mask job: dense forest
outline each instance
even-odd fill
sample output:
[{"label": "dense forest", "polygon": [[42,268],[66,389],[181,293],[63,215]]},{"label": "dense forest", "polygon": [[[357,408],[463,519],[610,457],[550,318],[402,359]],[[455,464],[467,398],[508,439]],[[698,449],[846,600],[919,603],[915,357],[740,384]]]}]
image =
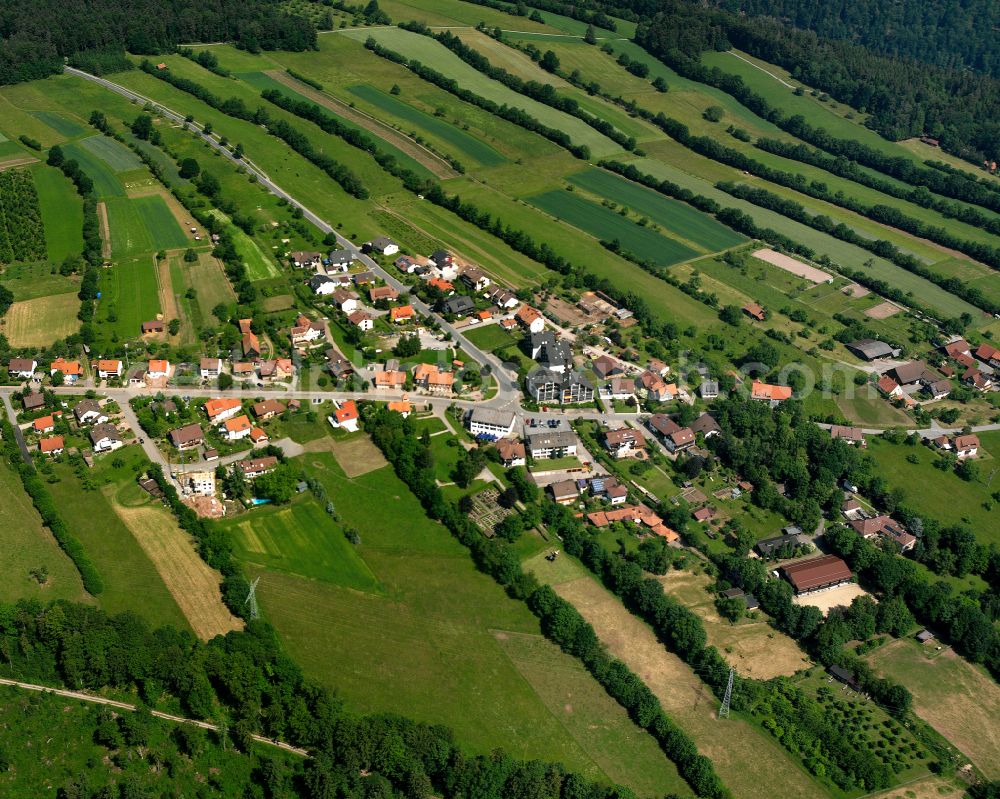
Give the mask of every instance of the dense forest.
[{"label": "dense forest", "polygon": [[1000,41],[995,34],[1000,24],[1000,5],[992,0],[964,0],[961,4],[944,0],[905,0],[894,2],[882,0],[857,0],[834,2],[823,0],[714,0],[714,4],[727,11],[755,17],[773,17],[797,28],[812,31],[824,38],[849,40],[862,45],[878,54],[909,58],[959,70],[968,68],[1000,77]]},{"label": "dense forest", "polygon": [[182,42],[232,41],[249,50],[280,49],[299,51],[315,48],[316,32],[309,21],[282,12],[276,0],[172,0],[169,4],[150,0],[8,0],[0,5],[0,85],[45,77],[61,71],[64,58],[72,59],[80,53],[128,51],[145,55],[171,50]]}]

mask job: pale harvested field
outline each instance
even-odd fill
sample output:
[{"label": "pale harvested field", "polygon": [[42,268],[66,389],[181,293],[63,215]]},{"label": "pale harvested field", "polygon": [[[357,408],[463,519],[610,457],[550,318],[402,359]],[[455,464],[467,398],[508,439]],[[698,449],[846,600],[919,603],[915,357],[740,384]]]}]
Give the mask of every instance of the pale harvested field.
[{"label": "pale harvested field", "polygon": [[871,318],[879,320],[888,318],[900,313],[902,309],[888,300],[870,308],[863,313]]},{"label": "pale harvested field", "polygon": [[915,711],[976,764],[990,780],[1000,779],[1000,726],[996,723],[1000,715],[1000,687],[982,668],[972,665],[949,649],[928,658],[933,649],[919,647],[909,640],[898,640],[876,650],[868,658],[879,674],[890,674],[913,693]]},{"label": "pale harvested field", "polygon": [[964,795],[964,788],[941,777],[932,775],[876,794],[870,794],[866,799],[949,799],[958,799]]},{"label": "pale harvested field", "polygon": [[15,157],[0,161],[0,172],[8,169],[33,163],[39,160],[31,156],[15,156]]},{"label": "pale harvested field", "polygon": [[667,575],[658,578],[665,590],[702,619],[709,643],[717,648],[722,656],[741,675],[765,680],[778,676],[791,676],[797,671],[810,666],[811,662],[794,641],[770,626],[765,615],[758,609],[759,620],[743,619],[733,625],[716,612],[714,595],[705,589],[713,582],[708,575],[681,571],[670,571]]},{"label": "pale harvested field", "polygon": [[319,442],[328,444],[321,451],[331,451],[338,464],[349,478],[357,477],[386,466],[387,462],[381,452],[371,441],[366,434],[349,440],[320,439]]},{"label": "pale harvested field", "polygon": [[659,699],[668,715],[692,737],[699,751],[711,759],[721,779],[737,799],[815,799],[826,794],[774,740],[747,722],[737,718],[722,722],[717,720],[718,701],[707,687],[683,661],[665,649],[648,626],[629,612],[618,599],[587,576],[553,586],[560,596],[571,602],[592,626],[611,654],[623,661],[640,677]]},{"label": "pale harvested field", "polygon": [[151,560],[168,589],[197,635],[204,640],[236,630],[243,630],[243,622],[231,614],[222,601],[220,589],[220,576],[200,558],[189,535],[179,528],[172,516],[164,509],[152,506],[138,507],[124,507],[112,498],[112,506]]},{"label": "pale harvested field", "polygon": [[97,203],[97,211],[99,219],[101,240],[102,242],[101,254],[103,258],[110,258],[111,252],[111,240],[110,227],[106,203],[102,201]]},{"label": "pale harvested field", "polygon": [[10,308],[2,323],[2,330],[13,347],[45,347],[78,331],[80,323],[77,317],[80,301],[76,293],[70,292],[16,302]]},{"label": "pale harvested field", "polygon": [[830,590],[807,595],[794,597],[793,602],[798,605],[804,605],[818,607],[826,616],[832,608],[839,606],[849,606],[855,597],[867,595],[867,592],[856,583],[850,583]]},{"label": "pale harvested field", "polygon": [[[182,318],[178,308],[174,291],[171,280],[169,259],[164,259],[156,263],[156,272],[158,287],[159,304],[165,326],[169,324],[170,320]],[[156,334],[152,337],[166,340],[170,336],[165,330],[163,334]]]},{"label": "pale harvested field", "polygon": [[819,269],[791,257],[767,248],[763,248],[752,253],[753,257],[780,268],[815,284],[821,283],[830,279],[831,275]]}]

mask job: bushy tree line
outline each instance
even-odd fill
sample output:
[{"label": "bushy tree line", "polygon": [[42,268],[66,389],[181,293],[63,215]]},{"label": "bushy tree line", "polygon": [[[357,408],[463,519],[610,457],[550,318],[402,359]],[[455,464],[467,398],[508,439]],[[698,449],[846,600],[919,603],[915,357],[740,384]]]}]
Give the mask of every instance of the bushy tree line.
[{"label": "bushy tree line", "polygon": [[380,150],[376,140],[359,128],[348,126],[316,104],[307,100],[297,100],[277,90],[272,89],[263,91],[261,96],[266,100],[291,113],[315,124],[326,132],[339,137],[349,144],[372,155],[381,168],[403,181],[404,187],[411,191],[420,192],[425,188],[425,180],[399,163],[393,154]]},{"label": "bushy tree line", "polygon": [[0,44],[0,85],[42,78],[62,71],[65,58],[84,69],[95,68],[101,71],[116,71],[122,67],[125,52],[151,54],[171,51],[181,42],[233,41],[239,46],[252,51],[279,49],[301,51],[316,48],[316,30],[306,19],[285,13],[277,0],[182,0],[165,4],[149,0],[105,0],[69,5],[53,0],[11,0],[4,4],[0,24],[3,34]]},{"label": "bushy tree line", "polygon": [[[707,645],[707,636],[701,618],[664,591],[661,582],[645,575],[640,565],[619,554],[610,552],[594,538],[569,508],[546,502],[543,515],[547,528],[559,536],[567,553],[579,558],[630,610],[650,624],[660,641],[689,665],[720,699],[725,694],[730,668],[715,647]],[[762,726],[803,761],[807,768],[818,777],[828,779],[845,791],[860,787],[872,790],[889,787],[892,783],[892,770],[871,752],[854,746],[844,733],[829,722],[821,704],[784,678],[762,681],[739,677],[735,682],[733,709],[747,713],[763,721]],[[810,619],[818,627],[823,618],[817,608],[794,606],[789,600],[788,605]]]},{"label": "bushy tree line", "polygon": [[429,516],[442,522],[471,553],[478,567],[496,580],[514,597],[525,601],[539,619],[544,633],[565,651],[579,658],[606,691],[627,709],[633,720],[652,735],[698,796],[714,799],[729,796],[708,759],[699,753],[690,738],[670,720],[649,688],[621,662],[611,657],[604,649],[591,626],[572,605],[561,598],[548,586],[540,586],[534,576],[523,571],[517,554],[505,541],[485,538],[477,527],[453,504],[446,500],[434,477],[433,460],[429,445],[418,437],[412,422],[384,408],[366,405],[362,415],[365,428],[400,477],[420,501]]},{"label": "bushy tree line", "polygon": [[[255,732],[310,749],[313,756],[303,764],[302,780],[282,786],[284,792],[252,795],[309,799],[429,799],[434,795],[460,799],[636,799],[631,790],[593,783],[557,764],[517,760],[500,749],[487,756],[470,756],[457,745],[449,728],[415,722],[394,714],[359,716],[349,713],[331,693],[304,678],[299,667],[283,651],[275,631],[263,621],[250,621],[246,630],[201,643],[189,632],[167,627],[151,630],[143,619],[131,613],[112,616],[94,607],[62,601],[48,605],[24,600],[16,605],[0,605],[0,644],[5,655],[0,670],[19,679],[93,690],[106,688],[137,693],[146,703],[179,703],[185,715],[223,723],[227,736],[240,750],[249,751]],[[276,787],[265,772],[258,782],[269,791]]]},{"label": "bushy tree line", "polygon": [[196,51],[188,47],[179,47],[176,52],[180,55],[196,63],[206,69],[214,73],[223,77],[229,77],[231,72],[220,65],[217,55],[212,50],[206,49],[200,49]]},{"label": "bushy tree line", "polygon": [[500,105],[471,91],[460,86],[458,82],[414,59],[409,59],[401,54],[381,45],[373,38],[369,37],[365,43],[365,47],[375,54],[408,68],[419,77],[439,87],[461,99],[505,120],[538,134],[567,150],[576,157],[585,160],[590,158],[589,146],[584,145],[575,145],[568,134],[561,130],[545,125],[524,110],[505,105]]},{"label": "bushy tree line", "polygon": [[421,22],[400,23],[401,28],[435,39],[476,70],[516,92],[578,118],[627,150],[634,150],[636,146],[635,138],[631,137],[615,128],[611,123],[584,110],[574,98],[559,96],[552,84],[545,84],[532,80],[525,80],[500,67],[492,65],[486,57],[473,48],[464,44],[458,36],[447,30],[436,33]]},{"label": "bushy tree line", "polygon": [[[617,25],[615,21],[601,10],[590,9],[576,4],[568,5],[556,0],[533,0],[532,4],[533,8],[556,13],[584,22],[599,28],[613,32],[617,31]],[[464,0],[466,2],[504,12],[512,15],[521,17],[528,16],[528,7],[521,3],[515,5],[501,0]]]},{"label": "bushy tree line", "polygon": [[0,430],[2,434],[0,449],[18,475],[25,491],[29,496],[44,525],[48,528],[59,545],[76,567],[80,575],[84,588],[93,595],[99,595],[103,590],[103,581],[94,565],[87,556],[80,541],[71,533],[56,504],[43,481],[32,466],[23,460],[11,423],[4,415],[0,422]]},{"label": "bushy tree line", "polygon": [[230,116],[264,126],[270,134],[282,140],[291,148],[322,170],[348,193],[360,199],[367,199],[369,193],[362,181],[350,168],[328,155],[316,149],[305,135],[283,120],[272,120],[263,107],[251,112],[240,98],[233,97],[223,100],[207,89],[194,81],[172,74],[169,69],[159,70],[149,61],[144,59],[140,66],[144,71],[199,99],[214,108]]},{"label": "bushy tree line", "polygon": [[134,64],[124,51],[112,48],[81,51],[68,57],[68,64],[73,67],[98,76],[119,72],[129,71],[135,68]]},{"label": "bushy tree line", "polygon": [[46,241],[37,192],[32,173],[26,169],[10,169],[0,172],[0,263],[41,260],[46,257]]},{"label": "bushy tree line", "polygon": [[[861,168],[856,161],[832,155],[804,144],[771,138],[761,137],[754,142],[757,148],[783,157],[812,165],[894,197],[934,210],[949,218],[953,218],[991,233],[1000,235],[1000,219],[983,213],[977,208],[955,202],[934,194],[924,186],[902,185]],[[946,173],[962,181],[967,180],[959,170],[947,166]],[[938,164],[933,168],[939,168],[946,165]]]},{"label": "bushy tree line", "polygon": [[[811,214],[798,201],[782,197],[766,189],[727,181],[716,183],[716,187],[733,196],[763,208],[776,211],[789,218],[862,248],[934,283],[942,288],[991,314],[1000,313],[1000,304],[986,297],[980,289],[967,283],[958,277],[946,277],[930,269],[919,259],[904,252],[891,242],[884,239],[872,239],[861,235],[845,223],[836,223],[828,216],[821,214]],[[896,224],[893,220],[896,215],[895,210],[884,206],[873,206],[866,216],[888,225],[906,229],[905,225]],[[853,204],[853,200],[847,200],[844,204]],[[811,191],[804,192],[813,195]]]}]

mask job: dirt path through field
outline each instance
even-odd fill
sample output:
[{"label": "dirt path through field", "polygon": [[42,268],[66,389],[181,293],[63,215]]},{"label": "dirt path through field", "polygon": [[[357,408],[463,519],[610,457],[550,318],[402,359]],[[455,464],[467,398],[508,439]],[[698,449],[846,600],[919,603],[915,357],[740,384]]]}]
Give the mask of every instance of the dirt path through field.
[{"label": "dirt path through field", "polygon": [[110,258],[111,254],[111,238],[109,221],[106,204],[102,201],[97,203],[97,210],[100,226],[102,243],[101,254],[102,258]]},{"label": "dirt path through field", "polygon": [[282,71],[273,70],[265,72],[271,78],[285,85],[338,115],[355,123],[388,142],[423,165],[437,177],[442,179],[456,177],[458,173],[442,158],[393,128],[355,108],[292,78]]},{"label": "dirt path through field", "polygon": [[174,519],[165,509],[154,506],[124,507],[111,495],[110,503],[152,562],[194,631],[203,640],[243,628],[243,622],[231,614],[222,601],[219,575],[202,560],[188,534],[181,530]]},{"label": "dirt path through field", "polygon": [[685,663],[665,649],[648,626],[629,612],[616,597],[587,576],[553,586],[559,595],[572,603],[594,629],[611,654],[620,659],[639,676],[659,699],[667,713],[692,737],[700,752],[712,760],[720,777],[737,799],[816,799],[825,795],[823,791],[780,746],[764,733],[741,719],[719,721],[716,717],[718,702],[710,690]]},{"label": "dirt path through field", "polygon": [[40,159],[30,156],[20,156],[4,161],[0,162],[0,171],[2,171],[16,167],[31,164],[36,162]]},{"label": "dirt path through field", "polygon": [[[156,263],[156,273],[158,285],[159,301],[165,327],[173,319],[181,319],[181,316],[172,284],[170,272],[170,259],[166,258]],[[165,339],[169,336],[166,331],[160,337]]]}]

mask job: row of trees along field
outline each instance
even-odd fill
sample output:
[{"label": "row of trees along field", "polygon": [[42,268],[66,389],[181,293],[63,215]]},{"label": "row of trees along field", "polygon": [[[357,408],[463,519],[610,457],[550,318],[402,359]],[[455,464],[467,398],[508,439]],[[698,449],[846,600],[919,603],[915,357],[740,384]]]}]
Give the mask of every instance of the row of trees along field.
[{"label": "row of trees along field", "polygon": [[0,5],[0,85],[42,78],[62,71],[64,57],[72,57],[77,54],[129,52],[147,54],[170,51],[182,42],[232,41],[249,50],[274,49],[299,51],[316,48],[316,31],[308,20],[284,13],[278,0],[175,0],[167,4],[150,0],[97,0],[67,3],[56,0],[9,0]]}]

